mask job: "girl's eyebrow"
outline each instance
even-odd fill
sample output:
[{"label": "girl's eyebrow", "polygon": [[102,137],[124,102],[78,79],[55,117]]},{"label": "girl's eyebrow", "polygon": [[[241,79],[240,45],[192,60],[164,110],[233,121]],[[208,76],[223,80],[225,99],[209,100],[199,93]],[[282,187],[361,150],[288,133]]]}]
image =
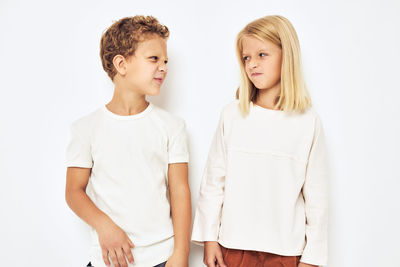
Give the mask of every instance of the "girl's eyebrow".
[{"label": "girl's eyebrow", "polygon": [[[258,50],[257,49],[257,53],[263,52],[267,52],[270,51],[266,48],[263,48]],[[248,53],[244,52],[242,52],[242,56],[248,55]]]}]

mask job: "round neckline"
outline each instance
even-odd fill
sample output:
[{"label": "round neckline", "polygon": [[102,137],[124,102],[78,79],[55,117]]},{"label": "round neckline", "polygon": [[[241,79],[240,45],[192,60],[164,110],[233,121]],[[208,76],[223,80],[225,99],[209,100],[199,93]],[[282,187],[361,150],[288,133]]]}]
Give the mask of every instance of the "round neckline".
[{"label": "round neckline", "polygon": [[284,113],[284,111],[282,110],[278,110],[267,108],[265,108],[256,104],[251,101],[250,104],[252,108],[267,112],[276,113]]},{"label": "round neckline", "polygon": [[153,105],[150,101],[148,105],[142,112],[136,114],[130,115],[119,115],[112,112],[104,105],[102,107],[103,112],[107,115],[115,119],[122,120],[134,120],[143,117],[153,109]]}]

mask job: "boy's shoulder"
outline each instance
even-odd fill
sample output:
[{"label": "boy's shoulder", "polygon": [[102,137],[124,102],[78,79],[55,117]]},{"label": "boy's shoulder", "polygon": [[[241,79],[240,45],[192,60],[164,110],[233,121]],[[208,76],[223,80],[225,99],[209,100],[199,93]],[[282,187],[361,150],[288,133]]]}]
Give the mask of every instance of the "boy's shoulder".
[{"label": "boy's shoulder", "polygon": [[159,123],[163,126],[168,130],[172,130],[173,131],[178,128],[180,129],[181,128],[185,127],[185,123],[184,119],[161,108],[153,104],[152,103],[153,107],[152,106],[153,113],[153,117],[155,117],[158,123]]},{"label": "boy's shoulder", "polygon": [[79,118],[72,122],[71,127],[74,130],[84,131],[88,130],[93,127],[96,122],[97,121],[101,118],[102,114],[102,112],[101,108],[99,108],[94,111],[90,112],[90,113],[83,116]]}]

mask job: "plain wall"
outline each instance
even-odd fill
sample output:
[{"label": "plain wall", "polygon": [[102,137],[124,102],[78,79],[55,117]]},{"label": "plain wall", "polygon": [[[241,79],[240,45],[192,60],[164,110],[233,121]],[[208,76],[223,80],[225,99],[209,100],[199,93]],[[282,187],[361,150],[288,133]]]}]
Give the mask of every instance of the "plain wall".
[{"label": "plain wall", "polygon": [[[64,199],[65,177],[65,151],[69,138],[69,126],[73,121],[107,103],[112,95],[113,86],[101,66],[99,55],[99,42],[102,32],[117,19],[138,14],[153,15],[170,28],[171,34],[168,42],[169,72],[160,96],[151,98],[152,102],[186,120],[190,139],[190,181],[194,211],[207,154],[222,106],[233,100],[239,80],[239,72],[234,49],[234,40],[239,30],[252,20],[266,15],[279,14],[288,18],[295,26],[301,43],[305,75],[315,107],[322,119],[329,144],[332,169],[330,208],[330,254],[329,267],[377,266],[394,267],[399,266],[400,240],[400,185],[399,162],[400,140],[399,70],[400,54],[399,49],[400,3],[396,1],[307,1],[182,1],[17,1],[2,1],[0,3],[0,100],[0,266],[58,266],[63,267],[86,266],[90,239],[88,228],[67,206]],[[190,259],[190,267],[202,266],[202,248],[193,244]]]}]

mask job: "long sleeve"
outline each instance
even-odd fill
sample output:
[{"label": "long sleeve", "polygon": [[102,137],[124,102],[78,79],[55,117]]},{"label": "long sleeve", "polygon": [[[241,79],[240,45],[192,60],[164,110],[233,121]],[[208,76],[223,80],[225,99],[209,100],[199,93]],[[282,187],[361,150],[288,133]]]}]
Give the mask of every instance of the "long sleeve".
[{"label": "long sleeve", "polygon": [[308,160],[305,180],[302,191],[305,203],[306,227],[306,245],[302,255],[301,262],[316,265],[327,265],[328,244],[327,238],[328,216],[328,168],[327,151],[325,143],[325,139],[321,123],[318,117],[315,120],[315,125],[314,136]]},{"label": "long sleeve", "polygon": [[202,244],[205,241],[217,241],[221,218],[221,213],[224,196],[224,191],[226,168],[226,150],[224,140],[224,129],[223,114],[221,116],[218,127],[212,142],[201,185],[198,202],[196,210],[192,234],[192,241]]}]

